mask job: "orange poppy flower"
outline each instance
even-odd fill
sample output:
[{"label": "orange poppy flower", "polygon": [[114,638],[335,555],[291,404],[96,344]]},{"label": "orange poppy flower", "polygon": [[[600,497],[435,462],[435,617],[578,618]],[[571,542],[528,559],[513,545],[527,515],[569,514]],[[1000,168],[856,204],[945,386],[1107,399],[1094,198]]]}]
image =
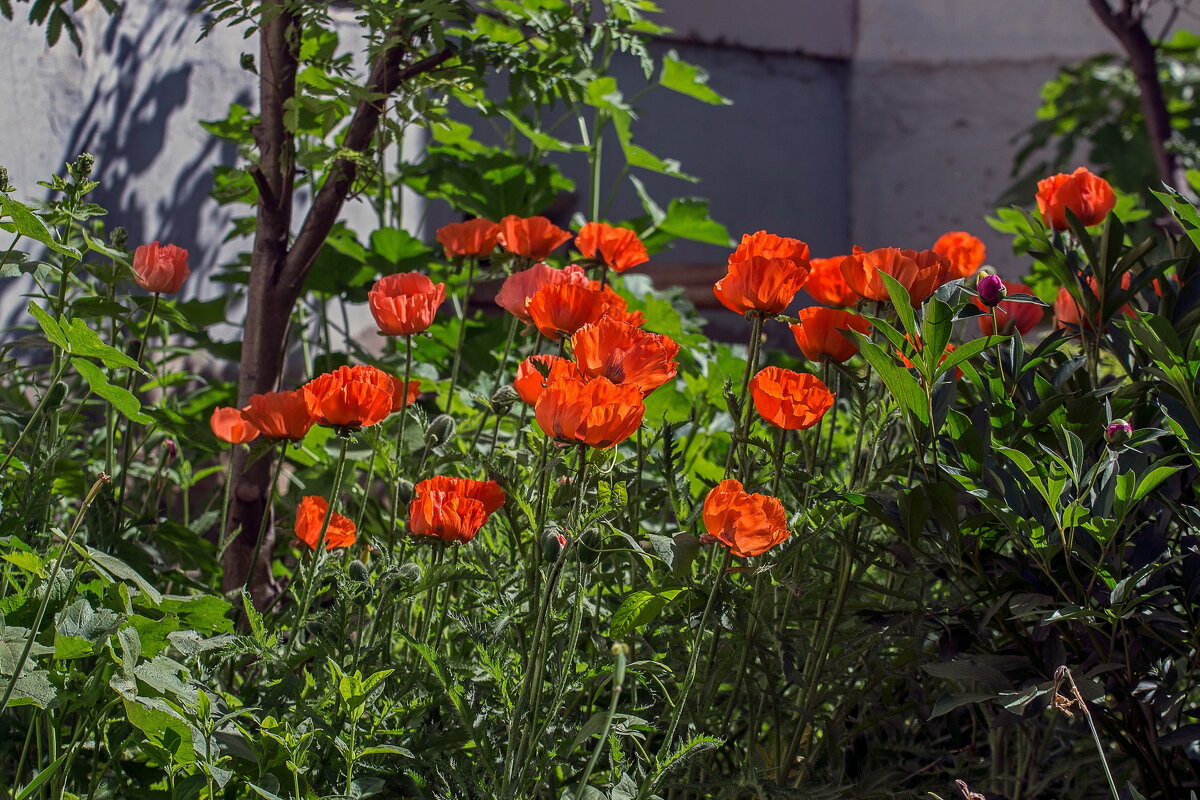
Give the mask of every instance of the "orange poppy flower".
[{"label": "orange poppy flower", "polygon": [[568,377],[586,382],[587,378],[573,361],[555,355],[541,354],[528,357],[518,365],[513,386],[520,398],[530,405],[536,404],[547,384],[559,378]]},{"label": "orange poppy flower", "polygon": [[259,430],[264,437],[269,439],[298,441],[304,438],[314,423],[314,419],[308,410],[303,391],[296,390],[252,395],[249,399],[249,405],[240,412],[245,420]]},{"label": "orange poppy flower", "polygon": [[218,439],[231,444],[243,444],[252,441],[259,436],[260,431],[252,423],[245,419],[241,410],[231,407],[218,407],[213,412],[210,418],[210,427]]},{"label": "orange poppy flower", "polygon": [[1036,200],[1038,208],[1046,223],[1056,230],[1065,230],[1069,227],[1066,218],[1066,211],[1070,210],[1084,226],[1093,226],[1102,222],[1115,205],[1116,197],[1110,184],[1084,167],[1078,167],[1071,175],[1060,173],[1046,178],[1038,182]]},{"label": "orange poppy flower", "polygon": [[839,307],[852,306],[858,302],[859,296],[849,287],[841,270],[841,263],[845,256],[837,256],[830,258],[814,258],[809,261],[810,272],[803,289],[815,300],[825,305]]},{"label": "orange poppy flower", "polygon": [[604,317],[596,323],[582,327],[572,337],[572,350],[580,371],[589,378],[605,377],[616,384],[627,384],[637,386],[645,396],[676,376],[678,365],[673,359],[678,355],[679,345],[667,336],[648,332],[614,318]]},{"label": "orange poppy flower", "polygon": [[783,237],[763,231],[759,231],[753,234],[744,234],[741,241],[729,259],[729,263],[748,260],[754,257],[792,261],[798,267],[807,268],[810,254],[808,244],[795,238]]},{"label": "orange poppy flower", "polygon": [[714,294],[721,303],[736,313],[744,315],[752,312],[765,316],[773,316],[783,312],[791,303],[795,295],[804,284],[808,276],[808,268],[790,259],[775,259],[752,255],[748,260],[731,261],[726,275],[714,285]]},{"label": "orange poppy flower", "polygon": [[544,433],[566,443],[580,443],[602,449],[611,447],[631,436],[640,426],[645,410],[642,392],[635,385],[616,385],[603,376],[587,382],[576,379],[563,377],[548,383],[535,405],[535,419]]},{"label": "orange poppy flower", "polygon": [[539,261],[543,260],[553,251],[570,240],[571,234],[556,226],[544,217],[538,216],[522,218],[512,214],[500,220],[499,244],[507,251],[513,254]]},{"label": "orange poppy flower", "polygon": [[814,306],[799,310],[799,323],[789,326],[801,351],[807,359],[814,362],[827,361],[842,363],[854,356],[859,349],[855,340],[844,332],[853,330],[865,334],[870,328],[870,324],[865,318],[847,311]]},{"label": "orange poppy flower", "polygon": [[[1015,330],[1022,335],[1027,334],[1040,323],[1044,315],[1044,307],[1030,303],[1020,303],[1004,300],[995,306],[995,313],[1000,335],[1009,335]],[[977,296],[974,300],[975,305],[986,312],[977,318],[982,335],[989,336],[995,333],[990,310]],[[1032,294],[1032,290],[1023,284],[1005,281],[1002,283],[1009,294]]]},{"label": "orange poppy flower", "polygon": [[178,291],[189,274],[188,251],[172,244],[160,245],[158,241],[136,247],[132,261],[132,267],[137,284],[147,291],[154,293],[170,294]]},{"label": "orange poppy flower", "polygon": [[780,499],[767,495],[746,493],[740,481],[725,478],[707,494],[703,508],[703,520],[707,532],[736,556],[745,558],[760,555],[790,537],[784,510]]},{"label": "orange poppy flower", "polygon": [[361,365],[352,367],[343,366],[315,378],[303,387],[304,397],[310,413],[319,425],[348,430],[374,425],[386,418],[392,411],[396,381],[392,376],[372,366]]},{"label": "orange poppy flower", "polygon": [[389,336],[411,335],[426,330],[433,322],[437,309],[445,301],[445,285],[441,283],[435,284],[426,276],[416,273],[398,273],[380,278],[368,294],[369,307],[382,335]]},{"label": "orange poppy flower", "polygon": [[589,221],[584,225],[576,236],[575,246],[585,258],[599,260],[618,273],[622,273],[649,260],[649,256],[644,245],[633,230]]},{"label": "orange poppy flower", "polygon": [[765,367],[750,381],[750,391],[756,410],[768,422],[778,427],[790,430],[803,430],[817,424],[833,404],[834,396],[816,376],[776,367]]},{"label": "orange poppy flower", "polygon": [[442,244],[447,258],[481,258],[491,253],[496,247],[501,226],[485,218],[476,218],[465,222],[448,224],[439,229],[436,234],[438,241]]},{"label": "orange poppy flower", "polygon": [[[1054,311],[1058,328],[1069,331],[1091,330],[1095,327],[1096,319],[1083,319],[1083,311],[1066,287],[1061,287],[1054,303]],[[1097,297],[1097,283],[1093,277],[1088,277],[1085,282],[1093,297]],[[1122,278],[1121,287],[1126,290],[1130,288],[1131,282],[1131,273],[1126,273]],[[1127,304],[1121,309],[1121,313],[1131,317],[1135,314],[1133,308]]]},{"label": "orange poppy flower", "polygon": [[409,531],[415,535],[439,538],[451,543],[465,543],[472,539],[494,511],[504,504],[505,496],[495,481],[481,481],[444,476],[436,476],[414,486],[414,497],[409,506]]},{"label": "orange poppy flower", "polygon": [[590,288],[601,293],[609,305],[603,316],[621,321],[636,327],[640,327],[646,321],[641,311],[629,311],[626,299],[613,289],[611,285],[601,283],[593,280],[588,282]]},{"label": "orange poppy flower", "polygon": [[842,273],[851,289],[862,298],[879,301],[888,301],[890,297],[879,273],[888,274],[902,285],[909,293],[914,308],[925,300],[939,287],[951,279],[951,266],[949,261],[932,250],[919,251],[883,248],[867,252],[855,246],[853,254],[845,258],[841,264]]},{"label": "orange poppy flower", "polygon": [[560,270],[543,263],[538,263],[527,269],[516,272],[507,277],[495,298],[495,303],[527,324],[532,322],[527,309],[528,300],[543,286],[564,284],[588,287],[589,281],[583,269],[577,265],[568,265]]},{"label": "orange poppy flower", "polygon": [[557,284],[542,287],[529,299],[526,308],[532,322],[543,335],[553,340],[572,335],[583,326],[597,321],[609,311],[614,302],[609,294],[586,287],[569,284]]},{"label": "orange poppy flower", "polygon": [[[316,550],[320,541],[325,518],[328,511],[328,501],[322,496],[305,496],[297,507],[294,531],[297,538],[311,549]],[[356,527],[353,521],[342,515],[335,512],[331,516],[324,535],[325,550],[349,547],[356,542]]]},{"label": "orange poppy flower", "polygon": [[952,231],[944,234],[935,242],[932,249],[950,262],[951,279],[968,277],[976,272],[986,261],[986,248],[982,240],[964,231]]},{"label": "orange poppy flower", "polygon": [[402,409],[410,405],[415,402],[421,393],[420,384],[422,383],[418,380],[410,380],[406,388],[402,379],[394,378],[393,383],[391,409],[393,413]]}]

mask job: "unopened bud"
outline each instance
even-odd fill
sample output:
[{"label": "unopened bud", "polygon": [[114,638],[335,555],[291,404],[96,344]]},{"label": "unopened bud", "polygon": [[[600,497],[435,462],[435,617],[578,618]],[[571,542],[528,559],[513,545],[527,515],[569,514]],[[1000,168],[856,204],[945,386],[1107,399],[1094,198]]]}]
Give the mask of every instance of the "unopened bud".
[{"label": "unopened bud", "polygon": [[171,463],[177,458],[177,447],[176,442],[172,439],[166,439],[164,442],[164,446],[167,464]]},{"label": "unopened bud", "polygon": [[360,561],[356,560],[352,560],[349,564],[347,569],[348,575],[350,579],[361,584],[369,584],[369,571],[366,565]]},{"label": "unopened bud", "polygon": [[421,580],[423,573],[422,568],[417,564],[409,562],[402,565],[396,570],[396,580],[401,583],[408,584],[413,584],[417,583]]},{"label": "unopened bud", "polygon": [[73,164],[71,170],[76,177],[86,177],[93,171],[95,160],[94,156],[90,153],[84,152],[79,155]]},{"label": "unopened bud", "polygon": [[61,381],[57,381],[50,389],[46,398],[45,403],[46,410],[52,410],[61,406],[65,399],[67,394],[68,388],[65,382]]},{"label": "unopened bud", "polygon": [[15,191],[15,187],[9,184],[9,174],[6,167],[0,166],[0,191],[7,192]]},{"label": "unopened bud", "polygon": [[517,391],[510,385],[500,386],[491,397],[489,403],[493,413],[497,415],[505,414],[519,398]]},{"label": "unopened bud", "polygon": [[426,441],[429,446],[437,446],[443,444],[453,437],[456,431],[456,422],[453,417],[447,414],[441,414],[433,419],[428,428],[426,435]]},{"label": "unopened bud", "polygon": [[110,237],[110,242],[113,248],[122,250],[126,249],[128,238],[128,230],[122,226],[118,226],[112,230]]},{"label": "unopened bud", "polygon": [[1133,429],[1132,425],[1128,422],[1122,419],[1116,419],[1106,426],[1105,431],[1105,439],[1108,444],[1113,445],[1118,445],[1127,442],[1131,437]]},{"label": "unopened bud", "polygon": [[581,563],[590,565],[596,563],[599,559],[601,554],[600,545],[600,537],[598,533],[593,530],[580,537],[578,549],[577,547],[578,558]]},{"label": "unopened bud", "polygon": [[397,487],[397,496],[398,502],[405,504],[411,501],[414,493],[414,486],[412,482],[406,479],[399,479]]},{"label": "unopened bud", "polygon": [[982,275],[978,280],[976,287],[980,301],[989,308],[999,305],[1007,295],[1007,289],[1002,279],[997,275],[990,273]]},{"label": "unopened bud", "polygon": [[252,73],[257,74],[257,69],[254,55],[250,53],[242,53],[240,57],[240,65],[242,69]]},{"label": "unopened bud", "polygon": [[543,559],[548,563],[554,563],[559,557],[562,551],[567,546],[567,539],[565,535],[557,531],[551,531],[544,536],[542,542]]}]

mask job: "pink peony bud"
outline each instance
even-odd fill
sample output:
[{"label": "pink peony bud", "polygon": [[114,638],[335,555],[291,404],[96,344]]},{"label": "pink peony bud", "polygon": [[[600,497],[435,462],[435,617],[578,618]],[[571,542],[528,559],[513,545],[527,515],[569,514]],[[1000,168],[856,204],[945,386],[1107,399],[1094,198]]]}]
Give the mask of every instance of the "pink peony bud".
[{"label": "pink peony bud", "polygon": [[1116,419],[1106,426],[1105,431],[1105,438],[1108,443],[1117,445],[1122,444],[1130,439],[1133,429],[1130,423],[1122,419]]},{"label": "pink peony bud", "polygon": [[980,301],[989,308],[999,305],[1007,295],[1007,290],[1002,279],[997,274],[987,274],[980,277],[976,286],[977,291]]}]

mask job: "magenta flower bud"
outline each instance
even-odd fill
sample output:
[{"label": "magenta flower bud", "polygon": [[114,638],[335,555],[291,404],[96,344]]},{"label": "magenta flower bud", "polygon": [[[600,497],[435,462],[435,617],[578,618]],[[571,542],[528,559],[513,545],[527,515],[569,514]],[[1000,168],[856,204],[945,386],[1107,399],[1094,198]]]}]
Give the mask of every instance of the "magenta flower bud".
[{"label": "magenta flower bud", "polygon": [[1116,445],[1124,443],[1130,439],[1133,429],[1130,423],[1122,419],[1118,419],[1112,421],[1105,429],[1105,438],[1107,443]]},{"label": "magenta flower bud", "polygon": [[980,301],[987,307],[995,307],[1007,297],[1007,290],[1001,278],[995,274],[987,274],[980,277],[976,287]]},{"label": "magenta flower bud", "polygon": [[175,459],[177,455],[177,445],[173,439],[166,439],[164,443],[166,454],[167,463],[172,463]]}]

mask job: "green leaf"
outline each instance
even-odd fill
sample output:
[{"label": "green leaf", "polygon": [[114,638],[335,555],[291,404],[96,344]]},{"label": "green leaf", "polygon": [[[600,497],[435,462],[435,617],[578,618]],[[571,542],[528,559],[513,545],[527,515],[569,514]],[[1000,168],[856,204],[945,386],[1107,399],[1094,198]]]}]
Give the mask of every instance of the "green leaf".
[{"label": "green leaf", "polygon": [[148,424],[152,422],[152,418],[141,412],[141,404],[134,395],[124,388],[110,384],[104,373],[99,367],[83,358],[72,358],[72,364],[88,383],[91,391],[108,401],[111,405],[129,419],[140,424]]},{"label": "green leaf", "polygon": [[614,638],[620,638],[654,620],[668,604],[676,598],[685,589],[668,589],[653,593],[644,590],[635,592],[626,598],[613,616],[609,635]]},{"label": "green leaf", "polygon": [[72,355],[98,358],[109,368],[123,367],[135,369],[144,374],[149,374],[142,370],[134,359],[119,350],[104,343],[96,333],[87,327],[83,321],[78,319],[67,319],[65,317],[60,320],[63,332],[70,346],[69,349]]},{"label": "green leaf", "polygon": [[49,341],[54,345],[65,351],[69,350],[69,344],[65,334],[60,325],[51,315],[31,300],[28,304],[28,311],[37,321]]},{"label": "green leaf", "polygon": [[930,424],[925,395],[916,379],[879,346],[857,331],[850,331],[859,342],[860,352],[876,371],[900,406],[924,425]]},{"label": "green leaf", "polygon": [[657,227],[657,231],[663,231],[674,237],[721,246],[733,246],[726,227],[710,218],[709,213],[709,202],[702,198],[675,198],[671,200],[664,219]]},{"label": "green leaf", "polygon": [[663,59],[659,84],[665,88],[713,105],[730,105],[731,101],[710,88],[707,84],[709,76],[705,71],[696,66],[679,59],[677,52],[671,49]]},{"label": "green leaf", "polygon": [[169,752],[178,763],[185,764],[194,763],[196,756],[192,741],[192,729],[184,720],[163,709],[124,699],[123,703],[128,721],[143,732],[151,743]]},{"label": "green leaf", "polygon": [[0,192],[0,213],[10,218],[11,222],[3,225],[5,229],[12,230],[21,235],[32,239],[63,255],[79,260],[81,256],[78,250],[58,243],[43,221],[26,206],[14,200],[5,193]]},{"label": "green leaf", "polygon": [[57,758],[38,773],[31,782],[15,795],[14,800],[28,800],[33,797],[35,792],[55,775],[66,759],[69,753],[64,753]]}]

